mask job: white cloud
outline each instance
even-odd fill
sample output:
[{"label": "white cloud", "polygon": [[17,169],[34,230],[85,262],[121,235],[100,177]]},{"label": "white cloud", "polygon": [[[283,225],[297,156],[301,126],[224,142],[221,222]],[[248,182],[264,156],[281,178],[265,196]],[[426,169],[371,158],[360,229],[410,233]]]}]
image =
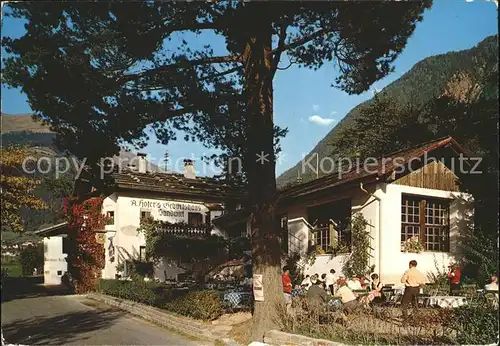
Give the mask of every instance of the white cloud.
[{"label": "white cloud", "polygon": [[379,91],[383,90],[375,87],[372,89],[372,94],[374,95],[376,94],[381,92]]},{"label": "white cloud", "polygon": [[330,114],[330,116],[333,116],[339,112],[335,111],[332,111]]},{"label": "white cloud", "polygon": [[328,118],[322,118],[322,117],[318,115],[314,115],[310,117],[309,116],[309,121],[315,124],[322,126],[326,126],[331,124],[336,121],[334,120],[336,119]]},{"label": "white cloud", "polygon": [[312,108],[314,112],[317,112],[320,108],[320,106],[316,104],[312,105]]}]

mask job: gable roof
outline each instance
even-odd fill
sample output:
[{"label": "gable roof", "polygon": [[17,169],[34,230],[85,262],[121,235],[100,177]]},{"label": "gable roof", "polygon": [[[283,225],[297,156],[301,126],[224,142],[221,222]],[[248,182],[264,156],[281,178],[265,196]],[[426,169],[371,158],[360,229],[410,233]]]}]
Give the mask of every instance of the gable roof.
[{"label": "gable roof", "polygon": [[126,169],[111,174],[111,178],[115,188],[126,190],[132,190],[166,194],[178,196],[190,197],[203,200],[224,199],[238,199],[243,197],[245,193],[243,188],[233,183],[227,181],[214,178],[205,177],[187,178],[182,174],[153,172],[141,173],[132,170]]},{"label": "gable roof", "polygon": [[280,195],[280,199],[286,199],[295,198],[349,183],[369,181],[376,181],[391,174],[397,169],[408,164],[414,159],[419,158],[437,149],[448,147],[452,148],[457,154],[461,154],[468,157],[467,151],[462,147],[451,137],[447,136],[423,143],[417,145],[413,147],[387,154],[371,163],[361,163],[344,173],[333,173],[311,181],[282,190]]},{"label": "gable roof", "polygon": [[36,235],[45,237],[54,236],[65,234],[67,233],[68,222],[63,222],[58,224],[57,224],[46,227],[43,228],[34,232]]}]

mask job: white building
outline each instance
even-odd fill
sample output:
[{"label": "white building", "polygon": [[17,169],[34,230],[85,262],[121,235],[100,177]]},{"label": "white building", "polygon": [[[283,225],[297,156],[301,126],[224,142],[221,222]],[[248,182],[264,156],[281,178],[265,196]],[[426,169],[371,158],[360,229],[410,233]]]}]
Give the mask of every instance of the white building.
[{"label": "white building", "polygon": [[[350,253],[330,253],[333,240],[350,246],[350,220],[355,213],[360,213],[368,223],[371,242],[369,252],[370,263],[385,284],[399,284],[402,273],[407,269],[410,260],[416,260],[420,270],[426,273],[436,272],[436,266],[440,269],[446,269],[451,262],[460,260],[460,234],[470,226],[472,221],[472,196],[460,190],[459,156],[465,153],[458,143],[449,137],[425,143],[407,150],[385,155],[383,160],[378,160],[356,167],[340,176],[336,173],[302,184],[297,185],[282,191],[278,208],[284,230],[282,241],[283,248],[289,253],[298,252],[305,256],[319,246],[327,254],[317,254],[314,263],[305,267],[305,274],[326,273],[332,268],[341,274],[343,264]],[[247,214],[240,212],[220,217],[217,224],[245,225]],[[416,235],[425,250],[419,253],[405,252],[401,244]],[[467,174],[473,167],[463,161],[462,173]]]},{"label": "white building", "polygon": [[[105,264],[101,277],[112,279],[127,276],[127,262],[136,259],[145,259],[145,235],[138,231],[142,218],[150,217],[173,224],[161,231],[199,237],[207,237],[211,235],[232,236],[231,232],[221,231],[212,225],[212,220],[222,214],[226,204],[234,209],[242,196],[242,190],[224,181],[213,178],[196,177],[192,160],[185,160],[184,174],[152,172],[147,171],[148,164],[144,154],[138,154],[138,168],[124,168],[111,173],[104,192],[108,196],[103,200],[102,211],[110,220],[103,230],[96,230],[96,237],[105,247]],[[45,256],[45,285],[60,284],[62,275],[68,270],[63,245],[67,230],[67,222],[37,231],[40,236],[44,236]],[[178,279],[178,275],[188,271],[189,263],[185,264],[165,259],[154,268],[154,279]],[[84,172],[75,183],[75,194],[83,198],[88,198],[99,195],[103,192],[95,188]],[[182,227],[176,226],[177,222],[187,224]],[[120,272],[118,266],[124,267]]]},{"label": "white building", "polygon": [[60,285],[62,282],[62,277],[68,270],[68,264],[66,260],[68,255],[64,246],[67,230],[67,221],[59,224],[36,231],[35,234],[44,237],[43,241],[44,249],[44,285]]},{"label": "white building", "polygon": [[[168,226],[162,231],[173,233],[188,233],[194,236],[203,237],[211,235],[228,236],[227,232],[223,233],[212,225],[212,220],[222,214],[226,203],[237,203],[243,192],[223,181],[204,177],[196,177],[192,160],[185,160],[184,174],[163,173],[146,171],[147,165],[145,155],[139,154],[138,170],[125,169],[111,174],[111,186],[106,190],[108,195],[103,202],[103,213],[107,215],[111,221],[105,226],[103,245],[105,249],[105,266],[102,273],[102,278],[112,278],[127,275],[126,264],[123,271],[118,271],[117,266],[122,265],[127,261],[135,259],[145,259],[145,237],[143,233],[138,231],[142,219],[150,217],[173,224],[183,223],[188,225],[182,228],[174,225]],[[155,268],[154,277],[159,280],[178,279],[178,275],[186,272],[189,265],[172,260],[163,259]],[[88,184],[80,183],[77,188],[80,195],[85,190],[90,191]]]}]

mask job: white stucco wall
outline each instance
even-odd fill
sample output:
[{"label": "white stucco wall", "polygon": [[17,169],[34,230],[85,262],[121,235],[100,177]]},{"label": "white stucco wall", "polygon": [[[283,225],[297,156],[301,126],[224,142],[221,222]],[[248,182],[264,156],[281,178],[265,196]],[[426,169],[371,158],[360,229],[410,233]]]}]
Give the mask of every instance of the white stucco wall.
[{"label": "white stucco wall", "polygon": [[62,283],[61,278],[67,270],[68,265],[66,260],[67,254],[63,254],[63,237],[59,236],[54,236],[50,237],[46,237],[43,239],[44,247],[44,285],[58,285]]},{"label": "white stucco wall", "polygon": [[[445,268],[455,259],[458,251],[457,244],[457,237],[459,233],[465,226],[462,222],[464,213],[471,217],[473,212],[471,195],[464,193],[421,188],[392,184],[380,184],[375,194],[382,199],[382,225],[380,242],[378,248],[378,254],[380,262],[378,270],[384,283],[399,284],[403,272],[408,269],[409,260],[416,260],[418,264],[417,268],[425,274],[436,271],[435,260],[439,269]],[[401,202],[403,193],[432,197],[452,199],[450,207],[450,252],[423,252],[419,254],[401,252]]]},{"label": "white stucco wall", "polygon": [[[103,213],[105,214],[109,211],[114,211],[114,224],[106,226],[107,233],[105,245],[106,259],[105,267],[102,274],[104,278],[114,278],[117,273],[116,266],[129,259],[138,258],[140,253],[140,247],[145,245],[145,238],[143,234],[137,231],[140,224],[140,217],[141,211],[151,212],[151,216],[156,220],[160,220],[173,223],[180,222],[188,222],[188,212],[194,212],[202,214],[204,224],[208,221],[205,215],[209,209],[202,203],[198,203],[178,200],[162,199],[143,198],[138,194],[129,194],[125,195],[116,193],[107,197],[103,202]],[[174,264],[163,261],[155,267],[155,278],[162,280],[166,278],[175,279],[178,274],[184,272]],[[110,261],[109,245],[110,245],[109,237],[113,237],[113,244],[115,249],[114,262]],[[217,210],[210,213],[212,219],[220,214]],[[215,230],[211,234],[223,235],[223,231]],[[188,210],[179,209],[179,206],[186,209]]]},{"label": "white stucco wall", "polygon": [[[418,262],[418,268],[425,273],[436,272],[436,266],[441,270],[446,269],[450,262],[454,260],[459,250],[457,246],[457,235],[466,227],[463,216],[471,217],[473,212],[471,195],[457,192],[428,189],[392,184],[380,184],[367,189],[368,194],[359,188],[353,189],[351,193],[352,214],[360,212],[367,221],[371,237],[371,252],[370,265],[375,265],[375,272],[379,274],[385,284],[398,284],[403,273],[408,267],[408,262],[413,259]],[[401,230],[401,202],[403,193],[432,197],[445,198],[452,200],[450,207],[450,252],[423,252],[419,254],[401,252],[400,234]],[[289,241],[292,248],[307,249],[308,239],[308,227],[300,218],[307,219],[307,207],[292,207],[288,213],[289,221],[288,226],[290,235]],[[314,263],[305,267],[305,274],[326,273],[333,267],[339,274],[346,256],[317,255]],[[372,193],[375,197],[368,195]],[[376,197],[380,198],[380,203]]]}]

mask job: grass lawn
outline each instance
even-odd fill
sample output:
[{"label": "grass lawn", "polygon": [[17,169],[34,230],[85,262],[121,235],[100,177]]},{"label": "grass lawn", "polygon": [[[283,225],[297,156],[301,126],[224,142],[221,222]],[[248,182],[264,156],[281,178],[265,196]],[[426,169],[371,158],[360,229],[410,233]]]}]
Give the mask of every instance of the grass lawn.
[{"label": "grass lawn", "polygon": [[2,261],[1,266],[3,271],[4,270],[8,270],[8,276],[11,277],[20,277],[22,273],[21,264],[16,260],[10,260],[6,261]]}]

